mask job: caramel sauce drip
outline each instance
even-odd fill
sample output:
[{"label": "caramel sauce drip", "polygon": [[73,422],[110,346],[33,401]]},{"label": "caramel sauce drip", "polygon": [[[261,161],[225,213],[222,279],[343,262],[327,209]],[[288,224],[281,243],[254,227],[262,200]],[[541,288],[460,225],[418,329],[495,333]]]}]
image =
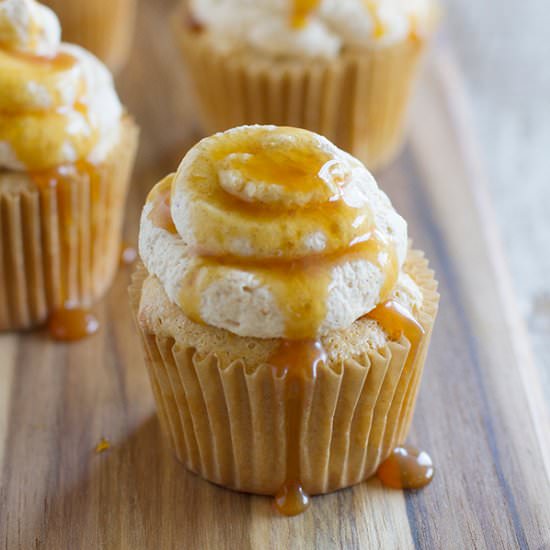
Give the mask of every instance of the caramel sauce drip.
[{"label": "caramel sauce drip", "polygon": [[56,310],[50,315],[48,322],[48,329],[51,336],[54,340],[63,341],[74,341],[82,339],[95,334],[99,329],[99,322],[90,310],[76,307],[72,308],[64,308]]},{"label": "caramel sauce drip", "polygon": [[293,2],[291,18],[291,23],[293,28],[298,29],[303,28],[306,24],[309,17],[312,12],[317,9],[320,3],[320,0],[292,0]]},{"label": "caramel sauce drip", "polygon": [[285,481],[274,497],[275,506],[280,513],[287,516],[293,516],[304,512],[310,504],[310,498],[304,490],[300,480],[301,429],[306,396],[311,394],[311,388],[317,376],[317,369],[320,364],[326,362],[326,354],[320,342],[315,340],[303,340],[299,341],[283,340],[269,362],[273,367],[275,377],[284,379],[285,387],[284,394],[286,414],[286,477]]},{"label": "caramel sauce drip", "polygon": [[[48,170],[31,172],[30,177],[36,187],[44,194],[51,192],[55,193],[57,198],[57,213],[60,228],[59,251],[62,266],[70,263],[67,259],[77,253],[74,240],[80,220],[74,218],[74,191],[73,186],[82,184],[79,179],[86,175],[89,183],[90,200],[92,206],[100,200],[99,193],[99,183],[100,175],[97,169],[93,164],[83,161],[72,164],[62,165]],[[51,315],[48,321],[48,328],[52,339],[66,341],[77,340],[92,335],[99,330],[99,322],[89,310],[81,307],[74,302],[74,297],[69,295],[69,287],[68,274],[65,269],[61,269],[59,282],[60,288],[59,302],[71,305],[55,310]],[[92,219],[90,239],[94,241],[99,230],[96,222]]]},{"label": "caramel sauce drip", "polygon": [[[385,486],[398,489],[419,489],[430,483],[434,473],[434,468],[431,459],[427,453],[419,451],[411,446],[402,445],[395,448],[387,459],[382,463],[377,472],[378,477]],[[382,303],[369,313],[367,317],[378,322],[390,340],[398,340],[403,336],[410,342],[410,349],[404,367],[405,371],[412,369],[419,358],[421,344],[425,334],[423,327],[419,324],[409,311],[394,301],[387,301]]]},{"label": "caramel sauce drip", "polygon": [[175,234],[177,233],[172,217],[170,209],[171,203],[171,189],[174,176],[172,173],[156,186],[153,189],[147,198],[147,202],[152,202],[152,208],[148,216],[152,223],[157,227],[161,228],[170,233]]},{"label": "caramel sauce drip", "polygon": [[429,484],[432,480],[435,472],[432,459],[425,451],[421,451],[410,445],[403,445],[395,448],[387,459],[382,463],[377,472],[377,476],[385,486],[396,489],[405,489],[414,490],[422,488]]}]

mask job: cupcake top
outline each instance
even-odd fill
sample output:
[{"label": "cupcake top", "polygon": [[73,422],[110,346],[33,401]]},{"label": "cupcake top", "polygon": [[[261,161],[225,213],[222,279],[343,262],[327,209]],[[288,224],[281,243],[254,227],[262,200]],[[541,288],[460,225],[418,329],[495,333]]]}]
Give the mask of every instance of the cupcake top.
[{"label": "cupcake top", "polygon": [[191,320],[227,330],[240,336],[299,339],[315,338],[332,330],[346,328],[397,291],[416,296],[420,294],[414,283],[403,271],[408,244],[406,223],[396,212],[367,169],[357,160],[322,137],[309,131],[271,126],[243,126],[204,139],[188,152],[177,171],[157,184],[149,194],[142,213],[139,242],[140,254],[149,273],[157,277],[169,298]]},{"label": "cupcake top", "polygon": [[315,57],[334,58],[344,50],[383,47],[396,43],[412,36],[417,39],[426,34],[433,25],[436,15],[434,0],[189,0],[191,18],[212,33],[214,43],[222,49],[233,51],[249,47],[268,56],[281,57]]},{"label": "cupcake top", "polygon": [[32,0],[0,0],[0,168],[19,171],[39,171],[61,165],[80,161],[101,162],[118,141],[122,108],[116,93],[110,73],[98,59],[82,48],[60,42],[60,27],[57,17],[50,9]]}]

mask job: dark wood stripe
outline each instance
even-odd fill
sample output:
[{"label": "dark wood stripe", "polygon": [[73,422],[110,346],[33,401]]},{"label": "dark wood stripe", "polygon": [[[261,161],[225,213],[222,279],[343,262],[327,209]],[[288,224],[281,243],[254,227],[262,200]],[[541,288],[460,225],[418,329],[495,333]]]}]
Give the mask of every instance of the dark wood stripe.
[{"label": "dark wood stripe", "polygon": [[[528,548],[526,536],[522,525],[514,495],[503,469],[493,419],[491,415],[486,385],[481,366],[476,338],[464,307],[464,302],[454,262],[449,253],[441,230],[433,214],[433,210],[430,206],[431,200],[424,187],[418,168],[411,151],[407,149],[403,155],[403,161],[411,186],[414,205],[420,214],[420,218],[435,250],[441,270],[438,274],[439,279],[444,279],[450,290],[449,298],[461,326],[467,348],[469,361],[476,381],[479,394],[479,400],[482,410],[482,420],[487,442],[493,459],[496,475],[512,521],[518,544],[520,548]],[[413,501],[416,495],[407,494],[407,510],[412,532],[417,532],[416,523],[418,519]],[[415,537],[415,542],[420,549],[420,541]]]}]

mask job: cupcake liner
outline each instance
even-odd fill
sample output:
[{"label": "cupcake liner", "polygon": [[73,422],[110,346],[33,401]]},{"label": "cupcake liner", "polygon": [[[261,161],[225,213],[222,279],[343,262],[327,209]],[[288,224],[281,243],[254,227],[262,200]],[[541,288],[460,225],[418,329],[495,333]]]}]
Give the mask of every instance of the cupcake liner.
[{"label": "cupcake liner", "polygon": [[[239,361],[229,362],[213,353],[202,354],[179,339],[153,333],[137,320],[142,284],[148,273],[140,265],[134,275],[130,291],[130,300],[146,352],[146,362],[151,380],[161,423],[179,460],[190,470],[213,482],[236,490],[261,494],[275,494],[285,481],[287,460],[285,381],[275,375],[271,366],[263,364],[251,369]],[[403,442],[409,427],[438,303],[437,285],[421,253],[413,251],[409,253],[410,272],[423,290],[424,300],[420,320],[426,333],[414,363],[406,365],[411,343],[404,337],[382,348],[338,364],[318,366],[316,380],[305,383],[301,409],[300,442],[300,482],[308,494],[326,493],[357,483],[371,476],[396,445]]]},{"label": "cupcake liner", "polygon": [[402,143],[407,109],[419,62],[426,47],[426,40],[410,38],[388,47],[368,49],[359,53],[344,53],[334,60],[269,60],[253,52],[224,52],[215,47],[207,32],[194,31],[186,26],[182,11],[178,9],[173,19],[173,26],[193,85],[202,125],[208,134],[245,124],[272,124],[305,128],[322,134],[341,148],[361,159],[371,169],[379,167],[392,159]]},{"label": "cupcake liner", "polygon": [[44,3],[51,7],[59,17],[63,31],[63,39],[67,42],[79,44],[91,51],[106,63],[112,71],[118,71],[126,61],[130,51],[135,24],[137,4],[136,0],[44,0]]},{"label": "cupcake liner", "polygon": [[124,123],[120,143],[106,160],[89,173],[82,168],[57,175],[55,183],[43,178],[38,181],[26,173],[0,172],[0,330],[25,329],[44,322],[51,311],[68,304],[86,307],[106,292],[119,266],[121,233],[125,203],[137,142],[137,127],[128,118]]}]

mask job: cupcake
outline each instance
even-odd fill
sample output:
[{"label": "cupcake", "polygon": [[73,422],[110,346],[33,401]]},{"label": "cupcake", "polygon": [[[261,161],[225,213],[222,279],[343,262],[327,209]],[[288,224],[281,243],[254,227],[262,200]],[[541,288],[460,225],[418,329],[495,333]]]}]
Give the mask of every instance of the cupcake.
[{"label": "cupcake", "polygon": [[140,260],[129,295],[143,343],[160,422],[176,454],[189,470],[212,482],[239,491],[276,496],[277,507],[290,516],[306,507],[309,495],[326,493],[366,480],[407,436],[438,303],[435,278],[421,252],[408,248],[407,227],[363,164],[322,137],[306,130],[271,126],[244,126],[204,139],[187,153],[176,174],[169,175],[151,190],[142,213],[139,240]]},{"label": "cupcake", "polygon": [[63,29],[64,37],[67,41],[76,43],[91,51],[107,64],[112,71],[117,72],[125,63],[130,52],[134,31],[137,7],[137,0],[45,0],[46,4],[52,8],[59,16]]},{"label": "cupcake", "polygon": [[268,0],[253,2],[246,0],[183,0],[174,17],[175,32],[194,87],[203,127],[209,133],[244,124],[265,123],[303,127],[320,133],[373,168],[378,168],[392,159],[402,143],[405,115],[420,60],[436,24],[437,14],[433,0]]},{"label": "cupcake", "polygon": [[130,174],[137,143],[137,127],[121,106],[108,71],[94,56],[79,47],[60,43],[60,26],[52,10],[31,0],[2,0],[0,4],[0,227],[0,330],[29,328],[45,322],[53,313],[86,308],[106,292],[119,264],[121,229]]}]

